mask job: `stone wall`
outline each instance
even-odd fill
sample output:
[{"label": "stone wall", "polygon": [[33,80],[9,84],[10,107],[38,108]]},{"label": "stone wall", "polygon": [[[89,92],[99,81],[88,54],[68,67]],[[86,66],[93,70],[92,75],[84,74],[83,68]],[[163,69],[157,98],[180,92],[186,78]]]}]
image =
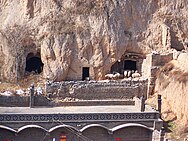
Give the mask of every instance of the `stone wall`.
[{"label": "stone wall", "polygon": [[[10,131],[2,129],[0,129],[1,133],[3,133],[4,134],[0,134],[0,138],[4,140],[8,140],[23,141],[27,140],[28,141],[38,141],[44,139],[42,140],[49,141],[49,140],[52,141],[55,137],[55,140],[60,140],[61,135],[65,135],[63,136],[66,137],[67,141],[111,141],[113,140],[114,141],[121,138],[123,140],[137,140],[138,138],[142,140],[142,141],[146,141],[150,140],[151,141],[152,136],[152,132],[151,130],[140,127],[126,127],[122,129],[118,130],[113,133],[107,132],[109,131],[104,128],[95,126],[96,127],[91,127],[87,129],[82,133],[80,133],[73,129],[68,127],[60,128],[55,130],[50,133],[44,131],[44,130],[37,128],[31,128],[25,129],[22,131],[16,134]],[[159,141],[159,139],[155,141]]]},{"label": "stone wall", "polygon": [[[68,141],[84,141],[84,137],[87,141],[91,140],[96,141],[109,141],[116,140],[116,138],[122,138],[122,140],[135,140],[139,139],[145,141],[151,141],[152,136],[152,132],[159,133],[163,124],[159,117],[159,113],[155,111],[145,112],[131,112],[127,111],[126,113],[106,113],[104,110],[104,113],[81,113],[67,114],[63,113],[43,114],[42,113],[38,114],[0,114],[0,123],[1,121],[0,132],[0,139],[5,139],[9,140],[13,139],[16,141],[38,141],[42,139],[46,141],[52,140],[54,137],[57,140],[59,140],[62,134],[66,135]],[[154,141],[159,141],[160,135],[157,139]]]},{"label": "stone wall", "polygon": [[1,100],[0,105],[0,106],[11,107],[24,107],[29,106],[29,97],[27,96],[23,97],[17,96],[0,96],[0,102]]},{"label": "stone wall", "polygon": [[[0,96],[0,106],[5,107],[28,107],[29,105],[29,96]],[[34,97],[34,105],[37,106],[49,106],[50,104],[50,102],[46,97],[37,95],[35,96]]]},{"label": "stone wall", "polygon": [[157,53],[152,53],[147,55],[143,62],[142,67],[142,75],[147,78],[148,78],[148,91],[147,96],[151,95],[153,92],[155,86],[155,82],[157,77],[156,76],[157,72],[159,71],[162,66],[164,66],[164,65],[172,60],[173,60],[173,53],[171,52],[164,54],[160,54],[156,52]]},{"label": "stone wall", "polygon": [[65,99],[63,100],[55,101],[55,100],[50,102],[49,105],[50,106],[102,106],[115,105],[113,106],[117,105],[121,105],[126,106],[124,105],[129,106],[127,105],[131,106],[129,105],[134,106],[136,102],[137,101],[129,100],[74,100],[74,99],[71,101],[72,100],[68,101]]},{"label": "stone wall", "polygon": [[63,98],[70,97],[79,99],[90,100],[99,99],[97,100],[108,99],[131,99],[136,96],[139,97],[143,95],[146,96],[147,90],[147,82],[149,82],[145,79],[140,79],[140,80],[133,81],[135,80],[115,81],[104,82],[96,81],[68,81],[52,83],[50,82],[46,83],[46,93],[50,95],[52,96],[50,97],[59,97]]},{"label": "stone wall", "polygon": [[[46,85],[45,89],[46,95],[34,95],[34,106],[71,106],[104,105],[135,105],[135,100],[132,98],[137,97],[141,97],[143,94],[146,98],[147,90],[147,83],[148,83],[147,79],[141,79],[141,77],[138,81],[138,79],[120,81],[112,80],[108,82],[102,81],[69,81],[57,82],[51,83],[53,82],[47,82]],[[17,107],[25,107],[29,106],[29,96],[5,96],[1,95],[0,98],[0,102],[1,100],[0,106]]]}]

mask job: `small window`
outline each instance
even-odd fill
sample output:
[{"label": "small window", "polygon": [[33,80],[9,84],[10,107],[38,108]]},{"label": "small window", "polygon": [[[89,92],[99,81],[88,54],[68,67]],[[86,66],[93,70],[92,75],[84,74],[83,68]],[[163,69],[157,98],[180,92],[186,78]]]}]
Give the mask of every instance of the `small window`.
[{"label": "small window", "polygon": [[90,75],[89,77],[89,67],[83,67],[82,72],[82,80],[84,80],[89,79]]}]

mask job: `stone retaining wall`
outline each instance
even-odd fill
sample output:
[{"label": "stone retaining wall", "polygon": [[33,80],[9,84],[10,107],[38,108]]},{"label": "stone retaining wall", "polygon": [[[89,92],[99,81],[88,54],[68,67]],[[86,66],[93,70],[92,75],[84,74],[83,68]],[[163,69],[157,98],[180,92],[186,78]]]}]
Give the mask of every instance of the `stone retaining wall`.
[{"label": "stone retaining wall", "polygon": [[[133,99],[134,96],[139,97],[143,95],[146,96],[147,90],[147,80],[140,80],[136,81],[132,80],[128,80],[124,81],[112,81],[108,82],[86,81],[66,81],[58,83],[59,82],[52,83],[50,82],[46,83],[46,89],[45,87],[46,95],[35,95],[34,98],[34,106],[78,106],[97,105],[134,105],[135,103]],[[0,99],[0,106],[17,107],[25,107],[29,106],[29,96],[2,96],[1,94]],[[66,98],[71,99],[71,101],[67,101],[65,100]],[[58,99],[60,100],[56,102],[57,98]]]},{"label": "stone retaining wall", "polygon": [[51,82],[46,83],[46,93],[53,97],[53,98],[58,97],[64,98],[69,97],[80,99],[88,100],[101,99],[131,99],[136,96],[139,97],[143,95],[146,96],[147,92],[147,85],[148,81],[145,79],[141,79],[143,80],[136,80],[116,81],[103,82],[91,81],[67,81],[51,83]]},{"label": "stone retaining wall", "polygon": [[[29,105],[29,96],[0,96],[0,106],[3,107],[28,107]],[[37,106],[49,106],[50,104],[50,102],[46,97],[42,96],[38,96],[38,95],[34,97],[34,105]]]}]

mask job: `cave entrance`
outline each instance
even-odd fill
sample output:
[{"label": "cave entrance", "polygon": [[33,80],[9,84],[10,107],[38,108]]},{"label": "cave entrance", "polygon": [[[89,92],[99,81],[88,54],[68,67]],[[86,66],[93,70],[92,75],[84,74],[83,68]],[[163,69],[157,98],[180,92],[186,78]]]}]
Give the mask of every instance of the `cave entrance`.
[{"label": "cave entrance", "polygon": [[87,80],[85,79],[89,78],[89,67],[83,67],[82,70],[82,80]]},{"label": "cave entrance", "polygon": [[136,61],[129,60],[125,60],[124,63],[124,70],[132,70],[136,71],[137,69],[136,65]]},{"label": "cave entrance", "polygon": [[40,74],[43,70],[43,65],[44,65],[41,60],[40,53],[37,53],[35,56],[33,53],[29,53],[26,59],[26,66],[25,71],[30,72],[34,72],[38,74]]},{"label": "cave entrance", "polygon": [[115,62],[111,67],[111,73],[113,73],[111,74],[118,73],[122,74],[123,72],[123,61],[119,60]]}]

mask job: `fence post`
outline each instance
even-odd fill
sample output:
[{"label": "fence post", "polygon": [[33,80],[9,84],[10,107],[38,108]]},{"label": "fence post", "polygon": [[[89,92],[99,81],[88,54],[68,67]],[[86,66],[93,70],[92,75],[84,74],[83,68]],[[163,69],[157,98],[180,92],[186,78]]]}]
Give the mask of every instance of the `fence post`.
[{"label": "fence post", "polygon": [[29,107],[32,108],[34,107],[34,85],[33,83],[30,87],[30,94]]},{"label": "fence post", "polygon": [[145,110],[145,97],[143,95],[141,98],[141,112],[144,112]]},{"label": "fence post", "polygon": [[163,126],[160,132],[160,141],[165,141],[165,130]]},{"label": "fence post", "polygon": [[160,116],[161,119],[161,110],[162,100],[161,95],[158,95],[158,109]]}]

